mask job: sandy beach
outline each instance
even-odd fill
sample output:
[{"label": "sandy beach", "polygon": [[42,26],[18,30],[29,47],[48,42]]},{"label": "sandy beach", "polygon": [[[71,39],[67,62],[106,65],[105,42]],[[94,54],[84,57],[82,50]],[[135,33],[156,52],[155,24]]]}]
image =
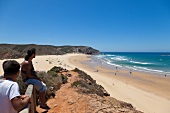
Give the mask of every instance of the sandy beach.
[{"label": "sandy beach", "polygon": [[[74,69],[73,65],[70,64],[68,60],[71,57],[76,55],[74,54],[70,54],[68,55],[52,55],[36,56],[35,60],[34,58],[33,60],[33,64],[35,68],[36,71],[46,71],[50,70],[53,66],[60,66],[69,70]],[[0,75],[4,74],[3,73],[2,66],[3,61],[5,61],[5,58],[4,60],[0,60]],[[19,62],[20,63],[22,63],[24,59],[25,58],[20,58],[18,59],[9,59],[11,60],[15,60]]]},{"label": "sandy beach", "polygon": [[[36,58],[32,60],[36,71],[47,71],[50,69],[54,66],[60,66],[69,70],[73,69],[76,67],[82,70],[88,74],[94,79],[95,79],[97,83],[101,85],[110,93],[111,97],[113,97],[119,100],[127,102],[132,104],[138,110],[142,111],[146,113],[170,113],[170,106],[169,108],[170,102],[170,78],[168,77],[159,76],[140,72],[132,72],[132,74],[125,70],[117,69],[119,70],[113,70],[105,68],[101,66],[97,66],[94,68],[92,68],[88,65],[83,64],[82,62],[85,61],[89,61],[90,59],[87,55],[79,54],[69,54],[65,55],[56,55],[36,56]],[[4,74],[3,73],[2,68],[2,64],[4,60],[0,60],[0,75]],[[24,60],[22,59],[15,59],[20,63]],[[98,70],[98,72],[95,71]]]},{"label": "sandy beach", "polygon": [[[84,60],[91,60],[85,56],[81,56],[83,57],[78,56],[74,56],[69,59],[70,62],[78,67],[83,70],[90,75],[110,93],[112,97],[116,98],[117,99],[131,103],[137,109],[146,113],[169,113],[170,111],[169,104],[170,106],[170,78],[167,77],[167,78],[160,76],[144,73],[138,72],[134,72],[130,75],[129,72],[125,70],[114,70],[107,69],[100,66],[96,66],[95,70],[86,65],[80,63]],[[94,71],[98,69],[98,72]],[[117,72],[116,76],[115,72]],[[128,76],[123,76],[126,75]]]}]

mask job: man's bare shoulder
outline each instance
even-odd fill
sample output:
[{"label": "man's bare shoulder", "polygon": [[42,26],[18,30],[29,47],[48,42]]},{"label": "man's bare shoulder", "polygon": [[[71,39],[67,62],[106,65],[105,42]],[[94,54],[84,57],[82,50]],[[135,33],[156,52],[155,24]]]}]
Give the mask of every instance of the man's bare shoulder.
[{"label": "man's bare shoulder", "polygon": [[23,61],[21,64],[21,66],[26,66],[30,64],[28,61]]}]

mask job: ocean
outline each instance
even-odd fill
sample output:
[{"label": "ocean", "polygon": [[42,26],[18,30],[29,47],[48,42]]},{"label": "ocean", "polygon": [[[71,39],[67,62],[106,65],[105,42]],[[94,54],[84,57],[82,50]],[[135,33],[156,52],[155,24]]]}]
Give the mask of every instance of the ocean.
[{"label": "ocean", "polygon": [[156,52],[103,52],[102,54],[94,56],[96,58],[94,59],[100,60],[97,62],[101,62],[103,66],[104,65],[108,67],[116,69],[115,68],[115,67],[119,68],[124,69],[135,71],[139,71],[152,73],[156,73],[162,75],[166,75],[170,76],[170,53]]}]

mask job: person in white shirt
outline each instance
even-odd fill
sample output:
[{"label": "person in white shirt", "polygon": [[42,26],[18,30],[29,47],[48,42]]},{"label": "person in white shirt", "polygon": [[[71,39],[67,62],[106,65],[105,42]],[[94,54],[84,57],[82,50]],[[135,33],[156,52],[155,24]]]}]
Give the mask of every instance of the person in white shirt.
[{"label": "person in white shirt", "polygon": [[20,95],[18,83],[17,84],[16,80],[19,74],[20,65],[17,61],[13,60],[8,60],[3,62],[4,77],[1,79],[0,80],[0,113],[17,113],[25,107],[30,101],[30,97],[27,95]]}]

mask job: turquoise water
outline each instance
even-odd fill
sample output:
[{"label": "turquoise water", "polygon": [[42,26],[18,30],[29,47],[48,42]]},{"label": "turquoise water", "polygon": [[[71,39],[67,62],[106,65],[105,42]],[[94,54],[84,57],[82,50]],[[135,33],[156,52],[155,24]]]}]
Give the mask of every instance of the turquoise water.
[{"label": "turquoise water", "polygon": [[158,52],[156,53],[150,52],[152,53],[146,52],[103,52],[102,54],[95,56],[99,59],[104,63],[108,64],[109,65],[123,68],[132,70],[148,72],[164,74],[170,75],[170,53],[162,53]]}]

